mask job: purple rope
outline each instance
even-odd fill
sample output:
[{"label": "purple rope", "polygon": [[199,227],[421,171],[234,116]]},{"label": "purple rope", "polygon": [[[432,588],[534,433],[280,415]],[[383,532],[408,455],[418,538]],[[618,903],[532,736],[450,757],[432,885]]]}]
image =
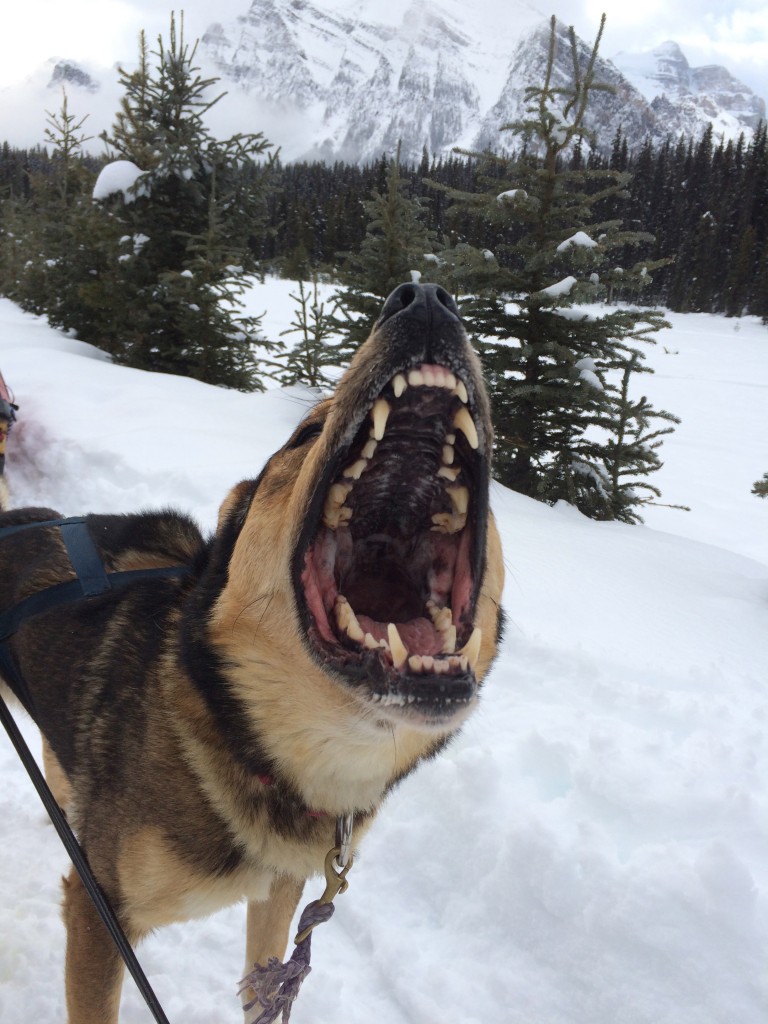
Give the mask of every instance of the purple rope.
[{"label": "purple rope", "polygon": [[[305,939],[296,945],[290,959],[283,964],[277,957],[270,957],[266,966],[256,964],[242,982],[241,993],[250,987],[254,990],[255,997],[242,1008],[247,1011],[257,1006],[261,1006],[261,1012],[251,1024],[273,1024],[282,1011],[282,1024],[288,1024],[293,1004],[304,980],[310,972],[311,931]],[[306,929],[325,922],[333,915],[335,908],[332,902],[324,903],[317,900],[307,905],[302,913],[296,934],[300,934]]]}]

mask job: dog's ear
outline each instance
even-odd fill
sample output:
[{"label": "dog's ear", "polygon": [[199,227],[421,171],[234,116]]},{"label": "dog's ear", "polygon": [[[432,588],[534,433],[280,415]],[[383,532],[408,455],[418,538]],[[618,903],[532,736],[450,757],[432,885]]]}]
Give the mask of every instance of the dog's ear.
[{"label": "dog's ear", "polygon": [[238,531],[243,525],[255,491],[256,482],[252,480],[247,480],[239,483],[227,494],[219,509],[217,527],[217,533],[221,533],[225,525],[235,520]]}]

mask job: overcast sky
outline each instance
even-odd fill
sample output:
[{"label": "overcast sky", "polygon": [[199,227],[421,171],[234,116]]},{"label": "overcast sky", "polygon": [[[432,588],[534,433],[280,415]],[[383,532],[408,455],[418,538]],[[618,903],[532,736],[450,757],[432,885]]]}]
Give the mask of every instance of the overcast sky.
[{"label": "overcast sky", "polygon": [[[692,64],[721,63],[768,100],[768,0],[533,0],[531,5],[574,26],[581,37],[592,40],[603,10],[609,15],[601,53],[609,58],[621,50],[645,50],[671,38],[680,44]],[[167,28],[171,9],[185,9],[188,39],[196,38],[212,21],[226,21],[246,12],[251,0],[194,0],[166,5],[154,0],[11,0],[4,4],[0,37],[0,86],[20,81],[51,56],[66,57],[104,66],[134,58],[138,33],[143,27],[152,41]],[[510,11],[510,0],[467,0],[485,24],[503,33],[504,21]],[[379,0],[380,7],[392,17],[404,7],[407,0]],[[314,0],[316,6],[331,9],[351,6],[350,0]]]}]

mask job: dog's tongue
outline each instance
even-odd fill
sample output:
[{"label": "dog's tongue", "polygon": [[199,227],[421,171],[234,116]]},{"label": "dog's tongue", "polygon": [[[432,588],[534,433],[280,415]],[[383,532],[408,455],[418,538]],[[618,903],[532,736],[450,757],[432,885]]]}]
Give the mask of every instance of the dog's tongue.
[{"label": "dog's tongue", "polygon": [[[415,654],[436,656],[441,653],[444,640],[436,629],[431,621],[423,617],[419,617],[408,621],[395,623],[399,634],[408,651]],[[388,623],[377,621],[365,615],[359,615],[358,620],[363,631],[372,635],[376,641],[388,640]]]}]

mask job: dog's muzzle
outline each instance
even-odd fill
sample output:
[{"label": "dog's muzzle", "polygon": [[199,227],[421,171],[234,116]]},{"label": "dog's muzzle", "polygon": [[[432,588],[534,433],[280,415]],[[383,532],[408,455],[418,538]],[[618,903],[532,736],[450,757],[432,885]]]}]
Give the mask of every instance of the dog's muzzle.
[{"label": "dog's muzzle", "polygon": [[[403,284],[388,299],[372,335],[354,362],[347,379],[363,383],[350,409],[345,441],[332,451],[317,483],[310,518],[300,538],[295,561],[296,588],[309,646],[325,669],[390,714],[443,724],[462,715],[477,693],[476,673],[482,636],[474,617],[484,566],[491,437],[485,390],[453,300],[440,287]],[[336,400],[348,404],[349,395],[342,380]]]}]

